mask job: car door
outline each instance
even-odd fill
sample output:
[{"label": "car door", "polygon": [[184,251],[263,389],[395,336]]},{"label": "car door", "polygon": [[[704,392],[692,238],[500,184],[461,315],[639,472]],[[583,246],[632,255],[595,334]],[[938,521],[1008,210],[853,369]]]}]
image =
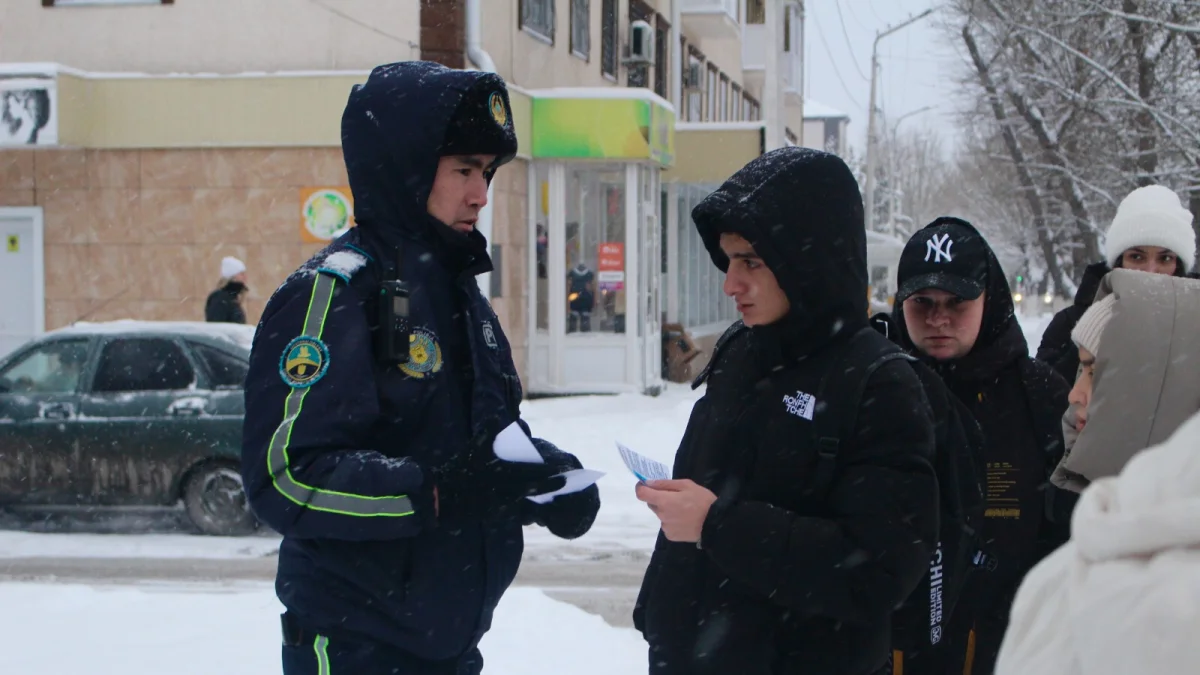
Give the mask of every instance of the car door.
[{"label": "car door", "polygon": [[82,501],[80,478],[79,388],[88,365],[91,342],[88,338],[52,339],[36,344],[11,357],[0,371],[0,503],[23,505],[70,505]]},{"label": "car door", "polygon": [[243,420],[245,407],[244,386],[248,370],[248,352],[233,348],[223,349],[201,342],[188,340],[184,342],[190,350],[194,361],[201,365],[202,375],[199,380],[202,384],[206,383],[206,394],[209,404],[206,415],[199,420],[202,425],[204,443],[213,457],[225,457],[240,462]]},{"label": "car door", "polygon": [[89,489],[97,503],[107,505],[164,505],[173,501],[175,486],[181,473],[205,455],[204,419],[209,413],[208,393],[198,379],[197,370],[177,337],[166,335],[128,335],[107,338],[101,343],[94,376],[87,391],[81,396],[80,409],[86,424],[92,426],[84,438],[83,464]]}]

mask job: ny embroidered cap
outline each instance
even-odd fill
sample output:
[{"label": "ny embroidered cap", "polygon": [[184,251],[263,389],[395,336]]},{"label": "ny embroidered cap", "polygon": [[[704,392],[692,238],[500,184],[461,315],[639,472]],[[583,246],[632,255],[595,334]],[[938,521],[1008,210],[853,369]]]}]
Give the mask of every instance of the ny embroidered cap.
[{"label": "ny embroidered cap", "polygon": [[943,217],[917,232],[907,243],[899,259],[896,302],[901,303],[915,293],[929,288],[945,291],[967,300],[979,298],[986,286],[989,263],[989,247],[977,230],[959,219]]}]

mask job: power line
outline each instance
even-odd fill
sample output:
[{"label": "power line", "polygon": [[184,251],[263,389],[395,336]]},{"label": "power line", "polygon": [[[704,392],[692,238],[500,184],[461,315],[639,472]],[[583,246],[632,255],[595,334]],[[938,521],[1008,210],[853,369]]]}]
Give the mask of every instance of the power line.
[{"label": "power line", "polygon": [[370,24],[360,20],[333,7],[328,6],[319,0],[309,0],[310,3],[353,24],[404,45],[408,46],[410,50],[419,49],[420,45],[410,40],[393,35],[382,30]]},{"label": "power line", "polygon": [[829,46],[825,39],[816,14],[817,13],[813,13],[813,19],[816,26],[818,37],[830,61],[831,66],[838,80],[847,96],[857,109],[862,107],[854,96],[845,82],[836,65],[836,60],[833,56]]},{"label": "power line", "polygon": [[863,80],[869,80],[869,78],[865,75],[855,56],[853,44],[849,37],[844,20],[840,4],[840,0],[835,0],[834,5],[836,9],[840,25],[848,48],[850,52],[851,59],[858,73]]}]

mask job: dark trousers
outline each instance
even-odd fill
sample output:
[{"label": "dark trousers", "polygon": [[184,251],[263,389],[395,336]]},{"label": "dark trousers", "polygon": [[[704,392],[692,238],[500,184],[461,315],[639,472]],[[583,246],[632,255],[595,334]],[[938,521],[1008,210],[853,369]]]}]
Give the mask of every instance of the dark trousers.
[{"label": "dark trousers", "polygon": [[286,613],[283,617],[284,631],[284,643],[282,649],[282,669],[284,675],[478,675],[482,669],[482,660],[477,649],[473,650],[461,659],[437,662],[425,661],[389,646],[361,640],[340,637],[332,638],[300,627]]}]

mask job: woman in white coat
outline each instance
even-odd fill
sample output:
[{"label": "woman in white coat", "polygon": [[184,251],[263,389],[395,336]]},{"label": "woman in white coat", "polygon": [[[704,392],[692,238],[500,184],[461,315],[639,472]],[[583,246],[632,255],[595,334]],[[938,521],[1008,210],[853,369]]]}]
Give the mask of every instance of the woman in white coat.
[{"label": "woman in white coat", "polygon": [[1074,514],[1072,539],[1033,569],[1024,580],[1013,606],[1011,623],[1002,646],[995,674],[1000,675],[1174,675],[1200,672],[1195,646],[1200,638],[1200,415],[1195,415],[1164,443],[1134,456],[1117,477],[1098,479],[1083,493]]}]

